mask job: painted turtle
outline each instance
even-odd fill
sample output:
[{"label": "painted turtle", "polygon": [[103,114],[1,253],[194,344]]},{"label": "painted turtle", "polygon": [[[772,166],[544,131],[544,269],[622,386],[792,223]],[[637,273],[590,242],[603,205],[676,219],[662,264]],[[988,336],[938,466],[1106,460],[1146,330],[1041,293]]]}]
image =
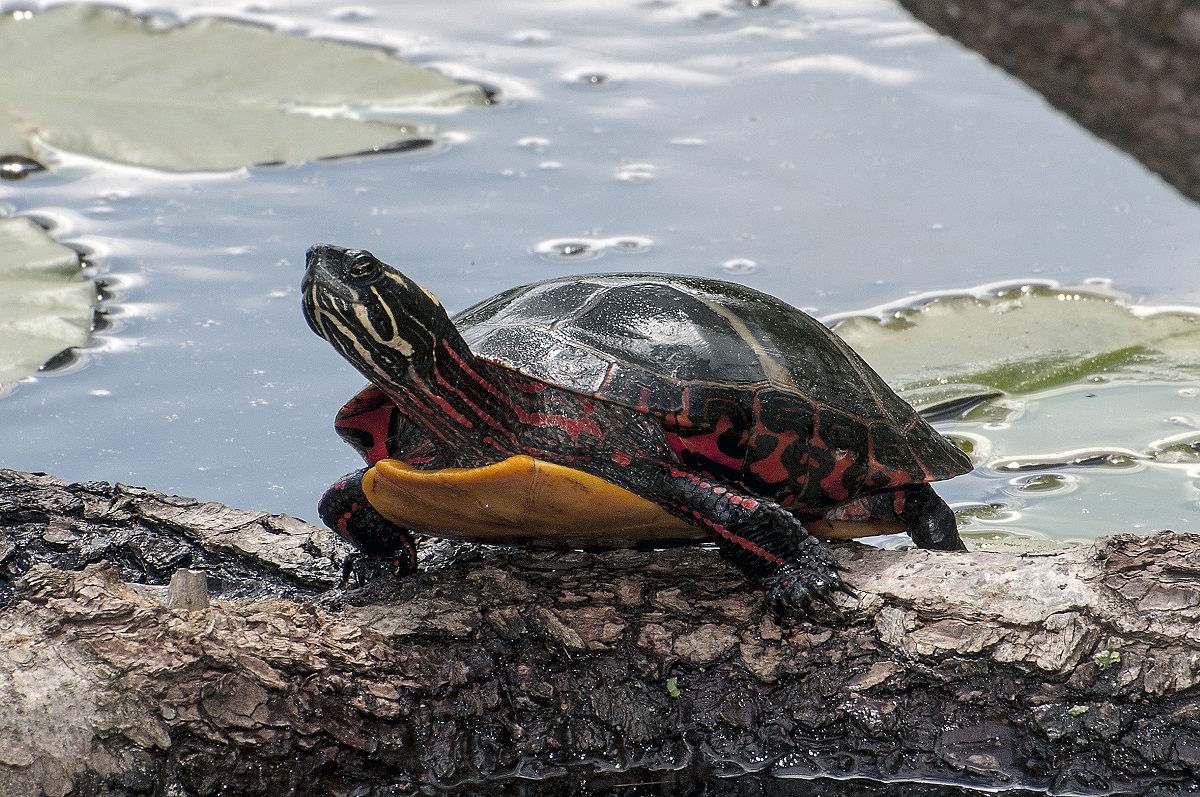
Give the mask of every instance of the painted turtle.
[{"label": "painted turtle", "polygon": [[[500,511],[499,533],[463,528],[460,535],[490,541],[613,545],[707,537],[760,584],[776,607],[801,607],[814,596],[831,603],[833,590],[846,590],[834,559],[806,528],[844,519],[871,520],[905,528],[920,548],[963,549],[953,514],[927,483],[970,471],[969,458],[933,429],[854,352],[819,322],[775,298],[739,285],[695,277],[625,274],[557,278],[509,290],[450,318],[434,296],[368,252],[320,244],[309,249],[302,291],[306,321],[371,382],[338,413],[337,430],[373,466],[348,475],[331,487],[318,505],[322,519],[368,555],[393,558],[402,571],[416,568],[415,546],[409,528],[453,536],[453,511],[488,505],[477,487],[487,476],[515,483],[522,496],[541,478],[558,502],[523,532],[503,533],[522,526]],[[597,502],[621,507],[644,503],[667,519],[617,531],[595,522],[556,537],[540,525],[574,502],[566,496],[576,482],[615,491]],[[427,487],[451,498],[421,510],[413,500]],[[461,499],[444,485],[476,491]]]}]

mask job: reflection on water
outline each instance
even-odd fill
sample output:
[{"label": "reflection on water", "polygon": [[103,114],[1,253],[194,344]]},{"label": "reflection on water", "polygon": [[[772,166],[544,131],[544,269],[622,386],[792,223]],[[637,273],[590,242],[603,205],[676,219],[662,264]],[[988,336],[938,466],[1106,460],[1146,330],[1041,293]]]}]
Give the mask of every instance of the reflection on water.
[{"label": "reflection on water", "polygon": [[[383,45],[450,75],[478,81],[497,91],[498,105],[424,120],[441,131],[426,151],[200,175],[162,175],[70,158],[57,170],[0,185],[0,209],[51,224],[57,238],[83,250],[104,274],[110,323],[87,367],[24,384],[0,401],[4,466],[52,472],[70,479],[111,479],[314,519],[313,502],[331,480],[359,464],[332,431],[332,415],[361,379],[303,325],[297,293],[305,249],[317,240],[370,249],[410,273],[455,311],[510,286],[564,273],[615,270],[691,273],[735,279],[825,315],[990,281],[1040,277],[1073,283],[1103,275],[1134,295],[1178,303],[1196,301],[1197,211],[1124,156],[1090,138],[1028,91],[970,54],[924,30],[890,2],[769,2],[459,3],[451,15],[439,4],[340,5],[330,0],[287,0],[273,4],[169,0],[161,19],[211,12],[252,19],[295,32]],[[965,477],[945,488],[954,501],[978,506],[1008,495],[1010,474],[1000,487],[991,476]],[[1052,500],[1071,501],[1089,492],[1080,489]]]}]

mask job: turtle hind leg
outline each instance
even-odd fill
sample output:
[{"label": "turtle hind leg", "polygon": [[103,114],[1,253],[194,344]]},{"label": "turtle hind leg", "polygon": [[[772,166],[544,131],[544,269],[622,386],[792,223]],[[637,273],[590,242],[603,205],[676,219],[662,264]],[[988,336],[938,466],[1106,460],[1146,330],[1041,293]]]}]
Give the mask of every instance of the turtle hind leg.
[{"label": "turtle hind leg", "polygon": [[920,548],[938,550],[967,550],[958,532],[955,516],[950,508],[929,484],[924,483],[871,494],[835,508],[825,515],[827,519],[834,519],[851,515],[860,520],[876,520],[899,523],[907,530],[915,545]]},{"label": "turtle hind leg", "polygon": [[[770,605],[780,612],[802,611],[814,598],[836,608],[833,598],[834,591],[855,594],[841,578],[838,564],[830,552],[808,533],[793,514],[774,502],[743,494],[700,474],[671,467],[661,470],[652,480],[658,487],[650,496],[674,514],[709,531],[725,555],[761,586]],[[629,484],[634,490],[646,482],[635,480]]]},{"label": "turtle hind leg", "polygon": [[411,532],[382,516],[370,503],[363,490],[362,479],[367,469],[362,469],[345,476],[327,490],[318,503],[318,511],[324,523],[357,548],[360,554],[347,560],[344,568],[346,577],[355,574],[360,582],[367,580],[369,575],[381,569],[400,575],[411,573],[417,569],[417,556],[415,540]]}]

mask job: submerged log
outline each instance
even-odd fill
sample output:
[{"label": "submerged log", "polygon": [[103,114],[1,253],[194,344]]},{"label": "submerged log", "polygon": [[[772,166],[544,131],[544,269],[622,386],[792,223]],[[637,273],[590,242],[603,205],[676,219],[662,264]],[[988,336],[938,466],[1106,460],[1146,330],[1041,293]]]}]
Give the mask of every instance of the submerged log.
[{"label": "submerged log", "polygon": [[1200,6],[1179,0],[1075,0],[1069,3],[1040,0],[899,0],[908,11],[929,26],[962,42],[1041,93],[1048,101],[1095,134],[1135,157],[1190,199],[1200,200]]},{"label": "submerged log", "polygon": [[[27,567],[0,613],[0,794],[397,794],[436,786],[487,784],[488,790],[514,781],[566,775],[579,779],[609,772],[754,771],[780,776],[859,775],[884,780],[948,781],[989,787],[1180,793],[1200,778],[1200,536],[1120,536],[1056,553],[1018,554],[880,550],[848,541],[833,546],[857,597],[839,596],[839,613],[819,608],[809,618],[779,618],[714,550],[543,552],[507,548],[441,547],[427,569],[406,579],[380,578],[355,592],[301,586],[278,565],[297,560],[295,539],[325,540],[324,531],[290,519],[96,483],[69,485],[50,478],[0,470],[0,528],[10,538],[88,539],[106,506],[120,506],[120,517],[105,534],[174,535],[197,546],[187,565],[202,570],[239,561],[263,586],[216,593],[207,609],[169,609],[158,589],[129,583],[158,579],[78,552],[56,564],[25,551]],[[341,571],[336,546],[308,548],[305,573]],[[287,555],[270,552],[270,545],[228,545],[229,539],[275,533]],[[563,785],[523,780],[521,794],[559,793]],[[225,540],[218,556],[196,541]],[[737,780],[709,793],[738,793]]]}]

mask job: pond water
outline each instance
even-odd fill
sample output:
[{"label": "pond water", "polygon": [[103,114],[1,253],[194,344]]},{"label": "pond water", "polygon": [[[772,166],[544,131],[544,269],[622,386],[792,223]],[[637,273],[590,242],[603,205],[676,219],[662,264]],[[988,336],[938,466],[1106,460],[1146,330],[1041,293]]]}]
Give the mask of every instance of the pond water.
[{"label": "pond water", "polygon": [[[392,47],[411,60],[498,90],[497,105],[428,117],[441,131],[437,147],[422,152],[248,169],[224,174],[165,175],[72,158],[55,171],[0,185],[0,214],[25,214],[49,226],[56,239],[85,251],[108,285],[107,326],[82,363],[26,381],[0,398],[1,465],[79,480],[115,480],[315,520],[315,500],[333,479],[361,464],[332,431],[332,416],[362,379],[303,324],[298,293],[305,248],[318,240],[371,250],[417,279],[454,311],[516,284],[566,273],[633,270],[697,274],[738,280],[827,318],[935,292],[954,293],[994,281],[1108,279],[1136,303],[1199,305],[1200,211],[1129,159],[1054,112],[1038,96],[966,50],[927,31],[886,0],[729,2],[715,0],[344,5],[326,1],[134,4],[133,11],[190,16],[207,13],[250,19],[295,32]],[[1069,539],[1116,531],[1185,526],[1197,507],[1194,466],[1170,462],[1172,486],[1146,482],[1160,464],[1018,470],[988,469],[938,488],[989,532]],[[1150,442],[1170,435],[1150,428],[1167,418],[1200,417],[1174,385],[1114,402]],[[1129,444],[1125,430],[1097,434],[1068,448],[1108,449]],[[1008,444],[994,423],[996,449],[1008,457],[1047,453]],[[960,422],[944,428],[970,436],[981,428]],[[1082,512],[1105,522],[1076,523]]]}]

